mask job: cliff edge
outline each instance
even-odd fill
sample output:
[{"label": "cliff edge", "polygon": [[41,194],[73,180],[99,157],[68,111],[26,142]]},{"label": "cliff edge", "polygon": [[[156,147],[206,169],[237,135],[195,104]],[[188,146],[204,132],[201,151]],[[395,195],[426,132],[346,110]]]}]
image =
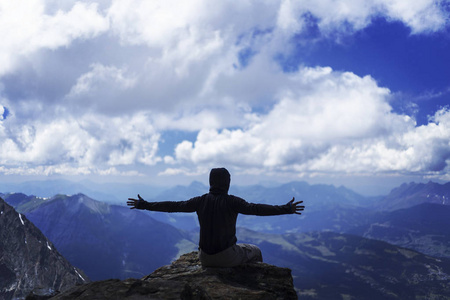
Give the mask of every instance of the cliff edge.
[{"label": "cliff edge", "polygon": [[4,300],[17,299],[23,299],[34,289],[38,289],[47,293],[45,294],[53,294],[57,291],[62,291],[78,284],[89,282],[87,276],[79,269],[73,266],[59,253],[51,242],[43,235],[41,231],[24,216],[16,211],[0,197],[0,299]]},{"label": "cliff edge", "polygon": [[294,288],[290,269],[278,267],[263,263],[248,264],[232,268],[202,268],[199,261],[197,251],[183,255],[171,264],[158,269],[151,274],[140,279],[113,280],[98,281],[75,287],[50,299],[58,300],[68,299],[200,299],[298,299]]}]

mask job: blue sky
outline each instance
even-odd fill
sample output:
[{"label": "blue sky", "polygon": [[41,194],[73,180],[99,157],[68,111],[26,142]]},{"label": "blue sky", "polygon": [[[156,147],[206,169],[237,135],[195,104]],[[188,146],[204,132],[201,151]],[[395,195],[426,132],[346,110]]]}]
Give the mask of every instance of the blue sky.
[{"label": "blue sky", "polygon": [[167,1],[53,1],[32,0],[14,2],[0,1],[0,33],[3,39],[0,51],[0,176],[5,180],[18,181],[59,177],[107,181],[146,182],[157,184],[184,184],[196,180],[204,181],[211,167],[224,166],[230,169],[237,184],[302,180],[314,183],[344,184],[361,192],[373,193],[381,188],[387,189],[405,181],[450,181],[450,60],[449,1],[362,0],[344,1],[321,0],[311,1],[219,1],[214,4],[201,0],[177,2]]},{"label": "blue sky", "polygon": [[427,116],[432,114],[443,106],[449,104],[449,96],[450,70],[448,62],[450,61],[450,34],[447,28],[437,32],[412,35],[410,28],[400,21],[390,22],[382,17],[373,19],[371,25],[349,37],[342,43],[336,43],[325,40],[319,42],[317,46],[310,48],[299,45],[295,56],[291,57],[287,64],[287,68],[297,67],[301,63],[311,66],[320,65],[330,66],[335,70],[349,70],[360,76],[370,75],[376,79],[379,85],[388,87],[392,93],[399,94],[391,104],[398,113],[412,113],[408,108],[409,104],[413,103],[421,107],[414,115],[418,125],[426,124],[428,120]]}]

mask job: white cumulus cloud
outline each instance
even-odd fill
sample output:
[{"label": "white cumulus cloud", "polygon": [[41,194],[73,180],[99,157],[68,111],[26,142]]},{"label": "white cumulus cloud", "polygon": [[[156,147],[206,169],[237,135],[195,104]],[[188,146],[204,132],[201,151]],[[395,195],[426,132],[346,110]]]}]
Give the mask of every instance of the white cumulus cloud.
[{"label": "white cumulus cloud", "polygon": [[374,17],[384,17],[390,20],[399,21],[410,27],[412,32],[418,34],[426,32],[433,32],[441,29],[448,23],[448,15],[440,4],[444,1],[424,0],[413,1],[395,0],[354,0],[344,1],[322,0],[311,0],[301,1],[285,0],[281,2],[278,17],[278,27],[283,31],[290,33],[299,33],[307,27],[311,21],[311,17],[316,22],[319,29],[323,34],[338,33],[359,30],[369,25]]},{"label": "white cumulus cloud", "polygon": [[296,84],[286,87],[279,101],[267,114],[261,115],[245,129],[226,129],[222,130],[206,129],[200,131],[195,142],[184,141],[176,146],[175,159],[178,163],[196,165],[224,164],[238,168],[246,168],[262,171],[266,169],[304,173],[340,173],[405,172],[431,174],[446,172],[450,153],[450,112],[446,109],[439,110],[429,124],[416,127],[415,121],[408,116],[394,113],[389,103],[390,91],[384,88],[378,87],[375,81],[367,76],[362,78],[350,73],[333,72],[330,68],[302,69],[289,79]]},{"label": "white cumulus cloud", "polygon": [[71,169],[70,174],[100,173],[106,170],[112,170],[116,167],[136,164],[147,165],[153,165],[162,159],[157,154],[159,135],[154,129],[145,113],[128,116],[111,118],[88,114],[78,119],[68,116],[51,120],[44,119],[30,121],[24,124],[12,116],[0,124],[0,164],[6,168],[17,169],[23,168],[28,169],[27,174],[34,171],[38,173],[42,171],[59,173]]},{"label": "white cumulus cloud", "polygon": [[8,1],[0,1],[0,36],[2,36],[2,42],[0,48],[0,75],[11,72],[18,60],[41,49],[54,49],[65,46],[69,46],[72,41],[76,39],[92,38],[108,29],[109,25],[109,21],[97,11],[97,6],[95,3],[87,4],[79,2],[75,3],[69,11],[65,12],[58,10],[53,15],[46,14],[44,1],[38,0],[19,0],[14,2]]},{"label": "white cumulus cloud", "polygon": [[[295,172],[443,172],[448,162],[448,110],[440,110],[427,125],[417,127],[413,119],[393,112],[390,103],[391,93],[370,76],[360,77],[350,72],[339,72],[325,66],[313,68],[299,67],[297,72],[285,73],[275,58],[279,54],[290,56],[290,41],[316,26],[320,38],[349,35],[370,25],[375,17],[404,23],[415,34],[425,34],[444,29],[448,22],[448,13],[442,7],[443,1],[426,0],[410,1],[396,0],[214,1],[197,0],[189,1],[75,1],[67,2],[36,0],[0,1],[0,64],[1,96],[11,100],[0,104],[0,118],[8,107],[9,117],[0,121],[0,172],[25,173],[118,174],[120,166],[170,164],[164,174],[198,174],[217,162],[258,172],[264,168]],[[167,130],[199,132],[195,141],[181,141],[169,155],[158,153],[160,137]]]}]

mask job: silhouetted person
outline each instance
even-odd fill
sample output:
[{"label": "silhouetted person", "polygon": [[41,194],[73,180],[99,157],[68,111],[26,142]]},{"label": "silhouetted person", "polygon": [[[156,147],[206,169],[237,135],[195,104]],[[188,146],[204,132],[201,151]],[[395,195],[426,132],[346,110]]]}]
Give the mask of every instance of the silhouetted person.
[{"label": "silhouetted person", "polygon": [[129,198],[127,204],[132,209],[144,209],[153,211],[172,212],[196,212],[200,225],[199,254],[199,258],[203,266],[208,267],[230,267],[250,262],[262,261],[262,255],[260,250],[257,246],[248,244],[236,244],[237,240],[236,235],[236,222],[238,213],[263,216],[289,214],[302,214],[299,212],[304,210],[304,206],[299,205],[304,201],[294,202],[295,198],[284,205],[273,205],[249,203],[241,198],[228,194],[230,183],[230,173],[224,168],[216,168],[211,170],[209,179],[210,183],[210,188],[209,193],[183,201],[146,202],[139,194],[137,199]]}]

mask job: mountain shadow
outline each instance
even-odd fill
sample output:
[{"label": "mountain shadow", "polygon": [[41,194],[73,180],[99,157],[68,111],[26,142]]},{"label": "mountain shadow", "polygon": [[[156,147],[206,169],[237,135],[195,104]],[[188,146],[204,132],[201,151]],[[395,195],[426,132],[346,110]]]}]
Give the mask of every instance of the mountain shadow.
[{"label": "mountain shadow", "polygon": [[56,250],[54,245],[23,215],[17,212],[0,197],[0,299],[17,299],[24,298],[29,292],[35,288],[41,288],[51,291],[63,291],[77,284],[89,282],[88,278],[83,271],[74,267]]}]

